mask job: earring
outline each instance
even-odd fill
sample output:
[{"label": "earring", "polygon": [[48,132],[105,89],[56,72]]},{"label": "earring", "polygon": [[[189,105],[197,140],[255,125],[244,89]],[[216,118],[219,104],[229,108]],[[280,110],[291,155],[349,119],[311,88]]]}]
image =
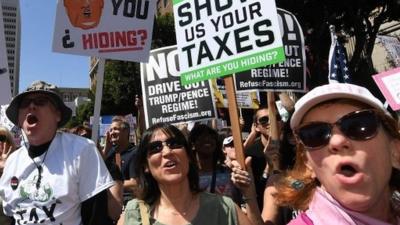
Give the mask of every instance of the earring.
[{"label": "earring", "polygon": [[305,185],[303,181],[299,180],[295,179],[297,180],[293,180],[290,185],[291,187],[297,191],[299,191],[303,189]]}]

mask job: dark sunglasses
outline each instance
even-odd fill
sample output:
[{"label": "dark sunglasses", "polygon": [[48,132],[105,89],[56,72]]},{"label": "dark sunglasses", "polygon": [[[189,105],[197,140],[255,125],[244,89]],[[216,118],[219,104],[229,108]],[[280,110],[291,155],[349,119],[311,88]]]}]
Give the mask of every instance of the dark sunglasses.
[{"label": "dark sunglasses", "polygon": [[0,142],[6,142],[7,141],[7,137],[4,135],[0,135]]},{"label": "dark sunglasses", "polygon": [[46,106],[49,102],[53,102],[47,97],[36,97],[34,98],[24,98],[21,102],[19,107],[22,108],[27,108],[32,103],[37,106],[41,107]]},{"label": "dark sunglasses", "polygon": [[183,148],[184,146],[185,145],[178,140],[179,139],[174,138],[170,138],[164,141],[156,141],[148,143],[147,148],[148,154],[152,155],[160,152],[163,150],[164,146],[168,146],[168,148],[172,150],[173,149]]},{"label": "dark sunglasses", "polygon": [[345,115],[333,124],[324,122],[312,122],[304,125],[295,130],[295,134],[298,139],[306,148],[311,149],[315,149],[320,148],[328,144],[330,139],[332,135],[332,130],[335,125],[339,127],[340,130],[344,135],[353,140],[362,141],[368,140],[374,137],[377,133],[380,122],[378,115],[372,110],[360,110]]},{"label": "dark sunglasses", "polygon": [[[269,124],[269,116],[264,116],[260,118],[259,117],[258,122],[259,124],[264,126],[265,125]],[[282,120],[281,119],[280,115],[276,114],[276,120],[278,121]]]},{"label": "dark sunglasses", "polygon": [[269,117],[268,116],[264,116],[258,119],[258,123],[262,125],[267,125],[269,122]]}]

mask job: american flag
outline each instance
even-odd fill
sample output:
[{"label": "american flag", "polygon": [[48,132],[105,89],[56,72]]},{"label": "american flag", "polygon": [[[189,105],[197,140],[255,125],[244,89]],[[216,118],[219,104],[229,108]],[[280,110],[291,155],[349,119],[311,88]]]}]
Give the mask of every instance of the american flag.
[{"label": "american flag", "polygon": [[351,77],[349,69],[347,65],[347,55],[346,50],[342,44],[340,43],[335,34],[334,33],[332,38],[332,42],[329,54],[329,83],[351,83]]}]

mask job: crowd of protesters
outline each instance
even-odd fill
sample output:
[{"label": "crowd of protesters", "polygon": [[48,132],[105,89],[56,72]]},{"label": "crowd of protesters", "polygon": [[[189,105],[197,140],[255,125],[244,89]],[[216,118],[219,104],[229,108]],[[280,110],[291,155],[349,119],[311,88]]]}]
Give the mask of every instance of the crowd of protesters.
[{"label": "crowd of protesters", "polygon": [[[12,100],[6,111],[8,119],[23,131],[21,143],[15,143],[11,132],[0,126],[0,198],[2,205],[0,224],[110,225],[153,224],[177,225],[190,224],[274,225],[293,224],[333,224],[337,225],[358,224],[400,225],[400,136],[397,117],[386,109],[382,103],[365,88],[349,84],[330,84],[315,88],[297,100],[284,93],[277,95],[290,116],[286,121],[268,105],[255,110],[249,134],[242,140],[245,158],[245,169],[237,160],[232,132],[229,127],[221,129],[202,123],[196,123],[189,131],[188,126],[162,123],[153,125],[146,130],[141,127],[140,140],[136,143],[130,143],[130,124],[121,116],[114,117],[110,128],[106,133],[103,147],[91,140],[91,128],[87,124],[69,129],[62,128],[71,118],[71,111],[62,101],[56,86],[40,81],[34,83]],[[271,139],[271,120],[278,129],[277,139]]]}]

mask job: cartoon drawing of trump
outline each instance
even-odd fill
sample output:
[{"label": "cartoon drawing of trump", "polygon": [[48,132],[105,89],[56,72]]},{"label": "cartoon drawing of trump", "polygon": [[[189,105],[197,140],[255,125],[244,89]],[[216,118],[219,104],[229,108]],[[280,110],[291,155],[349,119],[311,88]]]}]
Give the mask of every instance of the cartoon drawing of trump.
[{"label": "cartoon drawing of trump", "polygon": [[64,0],[64,4],[69,19],[71,23],[74,27],[78,27],[86,30],[87,29],[95,28],[99,24],[102,12],[104,5],[104,0]]}]

